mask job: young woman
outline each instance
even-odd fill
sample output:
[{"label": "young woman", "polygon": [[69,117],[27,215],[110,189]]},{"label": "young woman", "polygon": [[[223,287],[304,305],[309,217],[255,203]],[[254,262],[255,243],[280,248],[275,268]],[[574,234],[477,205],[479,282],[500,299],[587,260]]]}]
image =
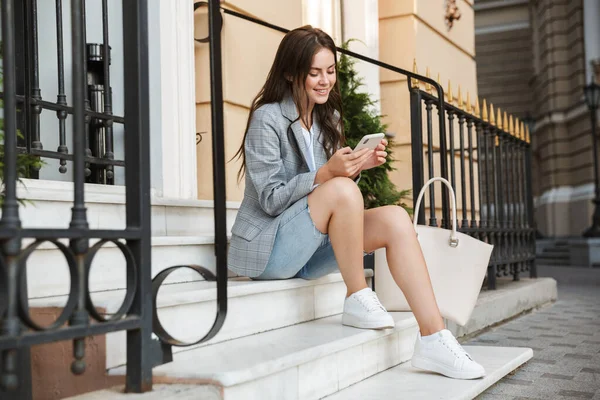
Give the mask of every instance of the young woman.
[{"label": "young woman", "polygon": [[229,268],[238,274],[261,280],[294,278],[315,279],[339,270],[347,287],[342,324],[359,328],[381,329],[394,327],[394,321],[368,286],[364,277],[363,254],[385,247],[392,276],[407,298],[420,328],[412,361],[413,366],[461,379],[472,379],[484,376],[484,369],[469,356],[445,327],[436,303],[426,266],[409,215],[401,207],[389,206],[365,210],[361,193],[356,184],[362,171],[385,163],[387,141],[383,139],[375,151],[366,149],[355,152],[344,146],[344,138],[340,92],[336,80],[336,47],[330,36],[318,29],[306,26],[291,31],[283,38],[265,84],[252,104],[243,144],[237,154],[244,161],[238,177],[245,175],[245,194],[234,225],[229,253]]}]

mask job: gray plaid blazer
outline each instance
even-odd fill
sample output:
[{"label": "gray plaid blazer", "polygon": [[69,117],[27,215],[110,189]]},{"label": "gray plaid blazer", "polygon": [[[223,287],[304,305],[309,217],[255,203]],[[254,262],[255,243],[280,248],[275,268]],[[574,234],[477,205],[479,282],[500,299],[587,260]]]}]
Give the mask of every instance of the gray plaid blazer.
[{"label": "gray plaid blazer", "polygon": [[[279,225],[280,215],[294,203],[310,193],[313,187],[316,171],[310,172],[306,160],[307,149],[301,129],[298,112],[291,96],[287,96],[282,102],[266,104],[257,109],[252,116],[245,141],[246,168],[244,197],[232,229],[232,236],[228,254],[228,268],[239,275],[251,277],[259,276],[264,270],[269,259]],[[321,132],[318,121],[313,121],[314,142],[313,146],[315,165],[317,170],[328,161],[322,141]]]}]

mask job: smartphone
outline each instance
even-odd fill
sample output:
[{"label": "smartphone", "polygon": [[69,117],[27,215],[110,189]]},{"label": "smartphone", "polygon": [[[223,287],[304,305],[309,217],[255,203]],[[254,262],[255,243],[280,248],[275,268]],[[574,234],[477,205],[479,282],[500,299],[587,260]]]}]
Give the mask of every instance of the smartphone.
[{"label": "smartphone", "polygon": [[370,134],[363,136],[358,144],[353,151],[355,152],[362,149],[367,148],[374,150],[380,143],[382,138],[386,137],[384,133],[376,133],[374,134]]}]

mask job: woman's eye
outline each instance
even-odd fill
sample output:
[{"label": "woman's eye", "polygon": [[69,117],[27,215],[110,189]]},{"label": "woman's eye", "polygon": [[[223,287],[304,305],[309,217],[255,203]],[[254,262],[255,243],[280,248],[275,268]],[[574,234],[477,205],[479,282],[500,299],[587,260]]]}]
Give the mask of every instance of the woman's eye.
[{"label": "woman's eye", "polygon": [[309,75],[313,77],[317,77],[319,75],[315,73],[310,73]]},{"label": "woman's eye", "polygon": [[335,74],[335,70],[331,70],[333,71],[328,71],[328,74],[333,75],[331,74]]}]

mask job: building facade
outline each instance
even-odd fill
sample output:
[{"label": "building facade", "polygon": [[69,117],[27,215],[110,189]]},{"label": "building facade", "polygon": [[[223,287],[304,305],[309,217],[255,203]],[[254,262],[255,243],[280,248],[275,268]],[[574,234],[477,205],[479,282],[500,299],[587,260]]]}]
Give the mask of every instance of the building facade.
[{"label": "building facade", "polygon": [[594,79],[598,82],[600,78],[593,65],[600,59],[600,4],[593,0],[552,1],[548,0],[477,0],[475,4],[475,28],[479,90],[481,96],[527,121],[532,129],[533,169],[533,187],[538,231],[544,236],[556,238],[578,236],[591,225],[594,174],[590,114],[584,102],[583,91],[585,85]]}]

